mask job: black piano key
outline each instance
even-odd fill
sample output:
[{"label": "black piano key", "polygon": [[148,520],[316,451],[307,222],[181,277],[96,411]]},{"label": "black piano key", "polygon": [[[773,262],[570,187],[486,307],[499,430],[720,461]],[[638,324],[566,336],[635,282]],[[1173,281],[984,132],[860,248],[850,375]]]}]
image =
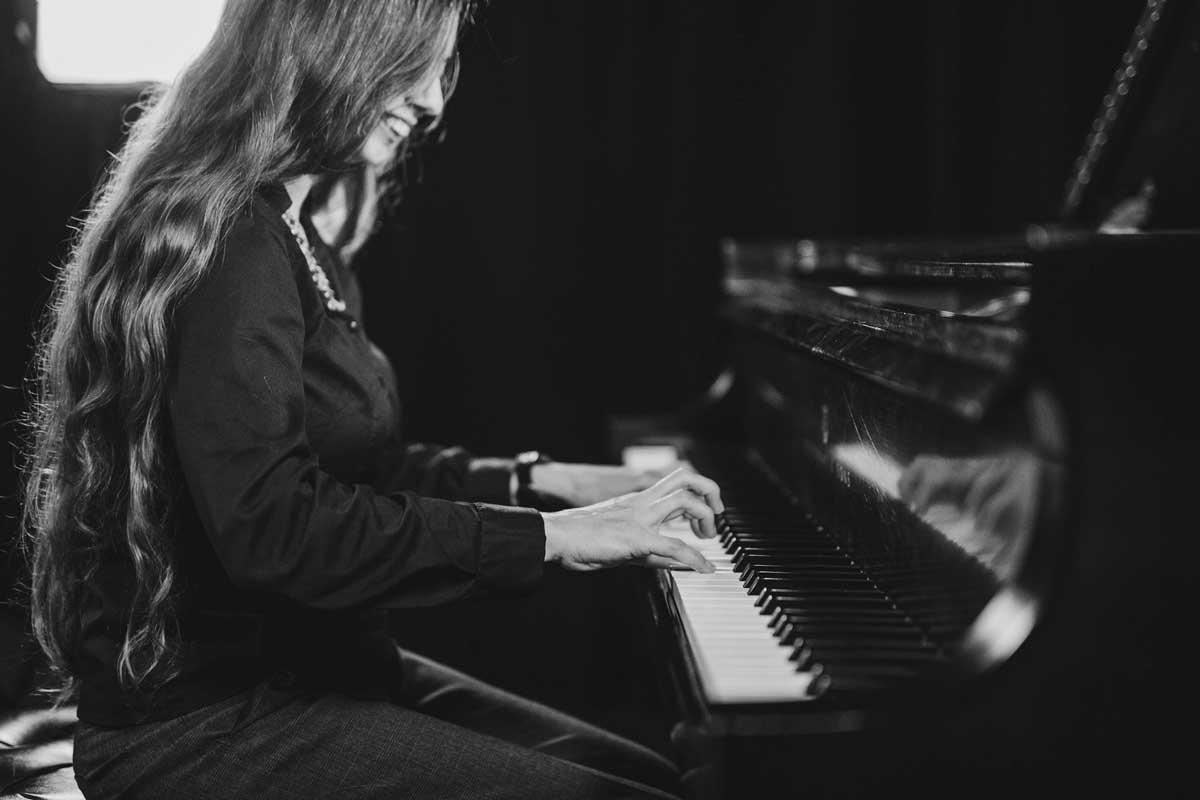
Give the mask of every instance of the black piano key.
[{"label": "black piano key", "polygon": [[931,676],[944,672],[949,662],[940,654],[918,655],[892,654],[862,650],[837,650],[797,644],[789,655],[789,660],[798,672],[818,669],[835,677],[839,675],[873,675],[878,677]]},{"label": "black piano key", "polygon": [[840,597],[869,597],[884,598],[883,593],[869,582],[864,580],[825,581],[816,579],[806,579],[784,574],[764,574],[760,573],[747,583],[753,583],[757,590],[783,593],[792,592],[804,594]]},{"label": "black piano key", "polygon": [[932,647],[908,644],[880,639],[843,638],[829,637],[810,637],[796,642],[792,646],[808,645],[816,652],[819,659],[828,663],[852,663],[856,662],[871,663],[924,663],[943,659],[940,651]]},{"label": "black piano key", "polygon": [[782,552],[752,552],[738,551],[730,554],[731,560],[747,567],[767,567],[777,565],[793,570],[833,572],[840,571],[856,575],[865,579],[866,574],[860,567],[840,554]]},{"label": "black piano key", "polygon": [[839,598],[804,596],[772,596],[764,594],[755,601],[761,614],[768,617],[781,613],[810,611],[814,613],[837,612],[856,612],[876,610],[896,610],[893,605],[871,598]]},{"label": "black piano key", "polygon": [[760,601],[760,606],[764,606],[772,599],[798,602],[808,597],[815,602],[833,600],[843,600],[858,605],[875,605],[880,604],[895,608],[894,603],[876,589],[868,584],[860,584],[854,589],[825,587],[817,585],[809,587],[804,585],[803,581],[767,579],[759,579],[761,591],[757,593]]},{"label": "black piano key", "polygon": [[917,648],[936,649],[935,645],[926,637],[908,625],[865,624],[854,622],[848,623],[835,620],[826,620],[819,623],[805,623],[797,624],[785,618],[783,622],[773,627],[773,634],[785,645],[795,644],[800,640],[808,640],[813,637],[830,637],[849,638],[856,641],[887,640],[894,640],[906,642]]},{"label": "black piano key", "polygon": [[802,611],[778,609],[770,617],[769,627],[775,630],[780,630],[788,623],[798,629],[818,628],[827,625],[858,626],[866,628],[872,627],[903,632],[912,632],[915,636],[922,633],[910,619],[899,612],[881,613],[871,610],[856,609],[839,611],[833,610],[807,609]]},{"label": "black piano key", "polygon": [[801,566],[790,568],[782,563],[768,563],[751,564],[740,570],[740,574],[746,580],[760,579],[765,580],[794,580],[800,582],[808,581],[815,585],[859,585],[873,588],[874,584],[859,572],[849,569],[828,566],[824,569]]},{"label": "black piano key", "polygon": [[870,696],[887,692],[894,690],[897,685],[908,681],[894,677],[835,674],[825,673],[824,690],[823,695],[831,698],[845,696]]},{"label": "black piano key", "polygon": [[810,604],[790,602],[772,604],[770,613],[765,615],[781,624],[791,620],[795,625],[844,624],[873,625],[891,629],[918,630],[911,619],[902,611],[892,606],[882,605],[861,605],[847,606],[831,603],[814,603]]},{"label": "black piano key", "polygon": [[944,667],[944,663],[933,659],[916,662],[906,662],[897,659],[876,661],[856,660],[851,656],[838,654],[833,652],[820,653],[811,648],[801,647],[790,655],[789,659],[794,665],[795,670],[810,672],[817,668],[832,678],[844,677],[869,678],[873,680],[892,680],[911,679],[934,675]]},{"label": "black piano key", "polygon": [[799,558],[794,558],[786,554],[777,555],[761,554],[746,554],[742,552],[734,552],[731,562],[742,568],[747,568],[772,559],[782,560],[792,558],[796,563],[796,569],[813,572],[825,570],[842,570],[862,573],[854,565],[845,558],[838,555],[816,554]]},{"label": "black piano key", "polygon": [[760,529],[740,531],[735,528],[728,528],[723,534],[725,538],[732,542],[739,542],[745,544],[753,543],[765,546],[784,546],[795,545],[820,546],[837,548],[842,547],[840,543],[825,535],[806,533],[787,528],[780,528],[776,530],[766,529]]},{"label": "black piano key", "polygon": [[959,629],[929,624],[925,622],[919,625],[898,609],[876,610],[870,609],[836,610],[813,608],[778,610],[772,615],[769,625],[774,631],[785,631],[789,622],[795,627],[813,626],[818,631],[822,625],[853,625],[884,626],[901,632],[908,631],[927,640],[934,646],[952,636]]},{"label": "black piano key", "polygon": [[747,537],[735,538],[722,544],[732,551],[740,551],[745,550],[764,553],[781,552],[814,553],[837,553],[846,556],[845,551],[833,543],[821,540],[808,541],[798,540],[783,542],[771,542],[761,539]]},{"label": "black piano key", "polygon": [[939,671],[933,667],[928,668],[881,664],[866,665],[826,663],[822,662],[826,670],[835,681],[840,676],[862,680],[869,680],[882,682],[893,681],[909,683],[916,679],[924,677],[931,677]]},{"label": "black piano key", "polygon": [[806,547],[776,548],[767,549],[760,546],[733,545],[725,550],[731,558],[736,558],[745,563],[756,564],[766,560],[781,560],[786,559],[799,564],[806,563],[836,565],[847,567],[858,567],[844,554],[834,550]]},{"label": "black piano key", "polygon": [[802,611],[777,609],[769,616],[768,627],[773,630],[780,629],[788,622],[800,627],[844,624],[888,626],[897,630],[918,630],[909,619],[893,609],[891,613],[881,613],[871,609],[825,609],[809,607]]},{"label": "black piano key", "polygon": [[[866,595],[884,597],[884,593],[869,582],[858,578],[839,576],[828,578],[818,575],[801,575],[789,577],[780,575],[763,574],[761,572],[752,576],[746,575],[741,576],[749,594],[763,591],[773,593],[792,593],[837,596],[861,596]],[[754,591],[750,588],[753,583]]]},{"label": "black piano key", "polygon": [[[798,598],[811,598],[815,601],[820,600],[835,600],[842,598],[849,602],[858,602],[874,598],[880,602],[907,613],[935,613],[942,607],[942,599],[933,597],[911,597],[900,600],[885,594],[876,589],[841,591],[819,587],[807,590],[802,582],[771,581],[767,580],[762,582],[760,597],[771,597],[786,601],[799,602]],[[971,618],[963,614],[962,621],[969,622]],[[769,604],[768,600],[762,603],[763,608]]]},{"label": "black piano key", "polygon": [[794,569],[840,569],[854,572],[860,576],[865,574],[861,568],[843,555],[837,553],[785,551],[777,552],[749,552],[734,550],[729,554],[747,566],[765,567],[776,563],[785,564]]}]

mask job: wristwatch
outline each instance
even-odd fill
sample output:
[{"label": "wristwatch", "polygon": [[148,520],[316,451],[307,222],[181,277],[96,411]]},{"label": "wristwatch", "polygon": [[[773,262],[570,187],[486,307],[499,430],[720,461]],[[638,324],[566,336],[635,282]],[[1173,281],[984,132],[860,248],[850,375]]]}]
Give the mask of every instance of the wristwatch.
[{"label": "wristwatch", "polygon": [[532,467],[537,464],[553,463],[553,459],[544,453],[534,450],[518,453],[515,459],[515,485],[514,498],[517,505],[528,507],[538,507],[542,498],[531,488],[532,478]]}]

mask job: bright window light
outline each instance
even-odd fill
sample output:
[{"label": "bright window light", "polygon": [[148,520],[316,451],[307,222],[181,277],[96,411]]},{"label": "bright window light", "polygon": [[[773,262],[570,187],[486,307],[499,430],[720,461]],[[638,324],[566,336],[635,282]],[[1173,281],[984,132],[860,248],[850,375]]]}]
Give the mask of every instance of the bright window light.
[{"label": "bright window light", "polygon": [[186,64],[198,54],[216,29],[225,0],[38,0],[37,55],[39,68],[46,79],[57,84],[119,84],[171,81]]}]

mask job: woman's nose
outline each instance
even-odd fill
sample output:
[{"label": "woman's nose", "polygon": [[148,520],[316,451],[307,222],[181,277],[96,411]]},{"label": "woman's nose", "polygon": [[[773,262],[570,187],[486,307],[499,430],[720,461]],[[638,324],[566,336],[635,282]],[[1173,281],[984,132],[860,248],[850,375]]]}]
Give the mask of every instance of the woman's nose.
[{"label": "woman's nose", "polygon": [[410,96],[410,102],[415,108],[420,110],[423,115],[434,116],[440,116],[444,108],[444,98],[441,83],[441,76],[439,75],[428,81],[414,94]]}]

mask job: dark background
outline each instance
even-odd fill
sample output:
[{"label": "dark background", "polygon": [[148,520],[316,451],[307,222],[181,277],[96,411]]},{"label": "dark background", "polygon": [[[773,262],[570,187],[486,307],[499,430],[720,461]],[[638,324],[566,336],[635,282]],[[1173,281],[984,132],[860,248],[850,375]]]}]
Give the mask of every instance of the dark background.
[{"label": "dark background", "polygon": [[[404,203],[370,247],[362,269],[368,292],[368,328],[398,366],[411,438],[465,444],[481,454],[506,454],[536,446],[564,459],[603,460],[608,417],[672,410],[704,387],[719,371],[721,344],[710,321],[719,291],[718,240],[723,236],[863,237],[1006,233],[1055,218],[1070,167],[1143,5],[1141,1],[869,2],[862,0],[762,3],[668,0],[492,2],[463,43],[463,75],[446,117],[447,138],[409,169]],[[18,425],[31,333],[74,215],[80,213],[109,155],[120,146],[122,118],[138,88],[88,90],[52,88],[39,77],[31,48],[18,37],[18,23],[35,24],[30,0],[7,0],[0,8],[0,147],[4,195],[0,327],[0,543],[15,536]],[[530,598],[406,615],[396,622],[411,642],[493,680],[636,734],[654,700],[628,619],[638,611],[625,572],[551,577],[547,591]],[[10,611],[5,624],[20,628],[20,611]]]}]

